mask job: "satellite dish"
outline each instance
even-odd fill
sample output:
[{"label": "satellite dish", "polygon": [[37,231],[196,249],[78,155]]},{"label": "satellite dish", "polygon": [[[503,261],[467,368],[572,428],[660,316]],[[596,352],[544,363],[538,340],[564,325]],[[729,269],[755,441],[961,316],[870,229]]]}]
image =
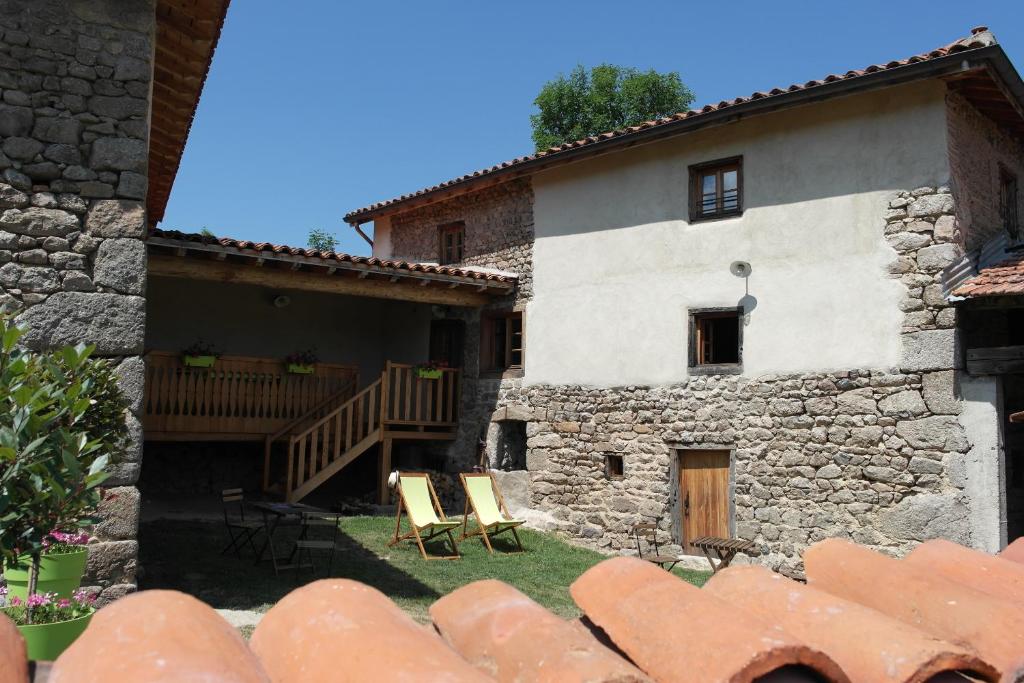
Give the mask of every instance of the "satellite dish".
[{"label": "satellite dish", "polygon": [[744,278],[749,277],[752,271],[752,267],[748,262],[742,261],[735,261],[730,264],[729,271],[735,276]]},{"label": "satellite dish", "polygon": [[273,301],[273,305],[277,308],[282,308],[286,307],[290,305],[291,301],[290,297],[285,295],[280,295],[275,297]]}]

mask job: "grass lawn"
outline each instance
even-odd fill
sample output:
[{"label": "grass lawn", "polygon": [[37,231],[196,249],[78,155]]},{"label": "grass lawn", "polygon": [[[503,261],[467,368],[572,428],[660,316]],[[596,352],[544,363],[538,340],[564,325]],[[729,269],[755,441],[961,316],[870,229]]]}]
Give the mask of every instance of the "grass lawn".
[{"label": "grass lawn", "polygon": [[[419,621],[427,621],[427,607],[439,597],[463,585],[486,578],[500,579],[514,586],[555,613],[567,618],[580,615],[568,592],[569,583],[606,556],[567,543],[552,535],[528,530],[520,531],[526,553],[509,555],[500,551],[513,547],[500,538],[494,542],[496,553],[491,557],[477,538],[460,544],[461,560],[424,562],[412,541],[387,548],[395,524],[392,517],[349,517],[342,520],[339,535],[340,550],[336,553],[331,576],[355,579],[379,589]],[[226,540],[226,531],[220,523],[162,520],[144,523],[140,530],[141,589],[170,588],[190,593],[216,608],[264,611],[297,586],[325,575],[326,555],[313,555],[319,569],[315,576],[309,569],[298,574],[286,570],[276,577],[268,560],[255,567],[250,553],[239,557],[219,554]],[[709,572],[676,569],[676,575],[699,586],[707,579]],[[285,551],[287,543],[284,531],[279,533],[279,553]],[[428,544],[428,550],[442,551],[438,545]]]}]

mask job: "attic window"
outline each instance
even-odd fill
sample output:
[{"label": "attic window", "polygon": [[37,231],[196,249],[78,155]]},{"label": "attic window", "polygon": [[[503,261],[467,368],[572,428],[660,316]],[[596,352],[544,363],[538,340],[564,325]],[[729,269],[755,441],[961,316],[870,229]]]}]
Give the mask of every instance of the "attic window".
[{"label": "attic window", "polygon": [[1000,208],[1000,216],[1004,227],[1012,240],[1020,240],[1018,210],[1018,185],[1017,176],[1000,166],[1000,190],[999,194]]},{"label": "attic window", "polygon": [[732,373],[739,372],[741,366],[742,344],[742,310],[737,308],[724,308],[722,309],[702,309],[690,311],[689,318],[690,341],[689,348],[689,364],[691,371],[699,374]]},{"label": "attic window", "polygon": [[742,211],[742,157],[727,158],[695,165],[690,167],[690,220],[695,221],[741,215]]},{"label": "attic window", "polygon": [[439,263],[443,265],[457,263],[463,259],[463,252],[465,229],[464,223],[462,221],[439,226],[440,248]]}]

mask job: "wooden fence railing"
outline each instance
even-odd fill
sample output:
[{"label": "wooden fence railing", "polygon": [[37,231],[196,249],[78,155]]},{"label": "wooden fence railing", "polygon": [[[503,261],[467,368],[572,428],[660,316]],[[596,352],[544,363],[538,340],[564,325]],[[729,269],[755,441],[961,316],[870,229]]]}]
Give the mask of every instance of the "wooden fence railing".
[{"label": "wooden fence railing", "polygon": [[457,425],[460,383],[460,371],[452,368],[440,369],[440,377],[436,379],[419,378],[413,365],[388,362],[386,365],[384,376],[384,401],[382,422],[392,425],[453,427]]},{"label": "wooden fence railing", "polygon": [[224,356],[219,358],[213,368],[184,367],[179,354],[153,351],[146,355],[146,370],[144,426],[147,440],[196,439],[262,439],[308,414],[329,399],[347,391],[354,392],[358,384],[358,369],[350,365],[318,363],[314,375],[289,374],[281,360],[260,358]]}]

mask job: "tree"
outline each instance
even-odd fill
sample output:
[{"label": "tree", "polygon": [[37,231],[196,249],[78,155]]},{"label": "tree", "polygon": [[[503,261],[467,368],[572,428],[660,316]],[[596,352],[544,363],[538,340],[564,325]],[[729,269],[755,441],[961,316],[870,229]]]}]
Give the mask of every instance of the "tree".
[{"label": "tree", "polygon": [[532,135],[537,151],[605,132],[684,111],[693,103],[694,95],[682,81],[678,72],[659,73],[652,69],[644,72],[634,68],[603,64],[592,68],[589,73],[580,64],[567,76],[563,74],[544,85],[534,102],[540,112],[531,115]]},{"label": "tree", "polygon": [[[31,557],[28,593],[34,594],[45,541],[52,531],[93,522],[85,516],[94,512],[100,502],[99,486],[107,476],[103,471],[111,456],[121,446],[128,430],[123,419],[126,404],[109,361],[91,359],[92,346],[66,347],[51,353],[38,353],[22,349],[16,344],[25,331],[15,326],[10,314],[0,311],[0,557],[4,564],[15,564],[24,556]],[[26,623],[32,623],[32,608],[29,604]]]},{"label": "tree", "polygon": [[319,228],[314,228],[309,231],[307,240],[307,244],[309,248],[325,252],[329,252],[334,251],[338,243],[338,239],[335,234]]}]

